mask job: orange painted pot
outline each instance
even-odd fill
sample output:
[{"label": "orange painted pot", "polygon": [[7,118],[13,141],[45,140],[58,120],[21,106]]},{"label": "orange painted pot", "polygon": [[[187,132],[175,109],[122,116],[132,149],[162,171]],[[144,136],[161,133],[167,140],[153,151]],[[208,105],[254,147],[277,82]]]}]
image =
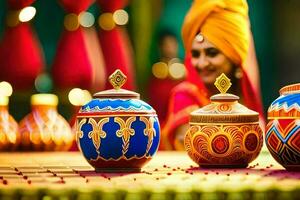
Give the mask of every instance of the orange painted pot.
[{"label": "orange painted pot", "polygon": [[19,124],[19,129],[22,140],[21,141],[21,146],[22,150],[37,151],[61,151],[68,150],[71,146],[74,140],[74,136],[68,123],[58,112],[57,109],[58,99],[56,95],[50,94],[36,94],[31,97],[32,111],[28,115],[23,118]]},{"label": "orange painted pot", "polygon": [[18,125],[14,118],[9,114],[8,109],[8,97],[1,96],[0,99],[0,151],[9,151],[16,150],[20,142],[20,135],[18,132]]},{"label": "orange painted pot", "polygon": [[[224,82],[228,81],[229,86],[223,93],[212,96],[210,104],[199,109],[191,113],[190,118],[190,127],[185,136],[184,142],[185,148],[192,160],[194,161],[202,167],[235,168],[240,168],[245,167],[258,156],[263,144],[263,132],[259,124],[259,114],[238,103],[239,97],[232,94],[226,93],[231,84],[227,77],[220,77],[218,81]],[[221,86],[227,87],[226,84]]]}]

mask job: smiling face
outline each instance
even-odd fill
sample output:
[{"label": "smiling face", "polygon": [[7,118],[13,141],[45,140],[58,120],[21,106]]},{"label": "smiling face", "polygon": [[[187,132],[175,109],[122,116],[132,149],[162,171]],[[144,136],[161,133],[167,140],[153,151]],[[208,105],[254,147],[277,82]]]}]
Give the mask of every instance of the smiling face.
[{"label": "smiling face", "polygon": [[212,88],[215,81],[217,77],[223,73],[225,73],[229,78],[233,78],[234,65],[233,64],[224,54],[211,43],[206,39],[204,37],[204,40],[199,42],[196,39],[193,41],[191,53],[192,57],[191,61],[194,68],[195,67],[203,82],[208,88]]}]

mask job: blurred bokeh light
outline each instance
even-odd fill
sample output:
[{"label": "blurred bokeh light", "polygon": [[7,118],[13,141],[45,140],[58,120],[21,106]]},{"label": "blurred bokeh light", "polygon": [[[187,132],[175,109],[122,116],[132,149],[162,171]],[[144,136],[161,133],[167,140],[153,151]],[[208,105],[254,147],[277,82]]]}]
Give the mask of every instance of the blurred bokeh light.
[{"label": "blurred bokeh light", "polygon": [[104,30],[111,30],[115,27],[115,23],[113,19],[113,14],[111,13],[104,13],[99,17],[98,22],[99,26]]},{"label": "blurred bokeh light", "polygon": [[129,18],[128,13],[124,10],[118,10],[113,13],[113,18],[116,24],[120,25],[124,25],[128,23]]},{"label": "blurred bokeh light", "polygon": [[13,89],[10,83],[6,82],[7,81],[3,81],[1,82],[0,83],[0,96],[11,96],[13,91]]},{"label": "blurred bokeh light", "polygon": [[50,75],[45,73],[38,75],[37,78],[35,80],[35,87],[38,92],[43,93],[47,93],[51,91],[53,87],[53,83]]},{"label": "blurred bokeh light", "polygon": [[155,77],[161,79],[163,79],[167,77],[168,75],[168,65],[166,63],[162,62],[158,62],[154,64],[152,68],[152,72]]},{"label": "blurred bokeh light", "polygon": [[91,100],[92,98],[92,97],[89,91],[87,90],[83,90],[79,88],[74,88],[69,92],[68,96],[70,103],[75,106],[81,106],[85,104]]},{"label": "blurred bokeh light", "polygon": [[81,12],[79,15],[79,21],[80,25],[82,25],[84,27],[90,27],[94,25],[95,21],[95,19],[92,13],[88,12]]},{"label": "blurred bokeh light", "polygon": [[22,22],[26,22],[30,21],[34,17],[36,13],[36,9],[34,7],[30,6],[23,8],[20,12],[19,16],[19,20]]}]

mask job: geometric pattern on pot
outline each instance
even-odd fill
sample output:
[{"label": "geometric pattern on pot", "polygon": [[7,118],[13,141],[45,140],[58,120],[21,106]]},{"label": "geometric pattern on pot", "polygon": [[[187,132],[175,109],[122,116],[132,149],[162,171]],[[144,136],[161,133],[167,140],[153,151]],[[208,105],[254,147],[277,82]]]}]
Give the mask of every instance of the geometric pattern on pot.
[{"label": "geometric pattern on pot", "polygon": [[284,165],[289,165],[293,164],[300,165],[300,119],[274,119],[274,120],[270,120],[267,126],[266,139],[266,143],[268,148],[275,159],[280,163]]},{"label": "geometric pattern on pot", "polygon": [[273,117],[289,117],[291,118],[300,117],[300,93],[297,93],[293,94],[283,95],[277,98],[270,106],[268,110],[268,117],[269,119]]}]

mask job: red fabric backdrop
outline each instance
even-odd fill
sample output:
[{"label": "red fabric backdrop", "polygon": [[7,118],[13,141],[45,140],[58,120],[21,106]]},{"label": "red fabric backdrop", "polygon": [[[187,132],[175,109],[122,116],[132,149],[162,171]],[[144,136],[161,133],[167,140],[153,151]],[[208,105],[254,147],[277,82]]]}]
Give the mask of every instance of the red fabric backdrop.
[{"label": "red fabric backdrop", "polygon": [[[32,30],[30,24],[27,22],[20,22],[15,26],[6,28],[1,42],[0,43],[0,80],[4,80],[10,82],[15,90],[21,90],[32,89],[35,79],[42,70],[45,64],[42,50],[38,40],[36,36]],[[8,6],[11,11],[16,11],[32,4],[35,0],[8,0]]]},{"label": "red fabric backdrop", "polygon": [[21,9],[25,7],[29,6],[36,0],[7,0],[9,8],[13,10],[16,10]]},{"label": "red fabric backdrop", "polygon": [[[57,88],[62,89],[77,87],[84,89],[91,89],[102,90],[104,87],[105,72],[103,64],[101,60],[103,58],[101,50],[99,46],[91,46],[91,44],[96,43],[98,44],[98,38],[92,36],[97,32],[92,28],[87,28],[79,26],[79,28],[73,31],[65,30],[63,33],[58,45],[56,55],[54,60],[52,69],[54,82]],[[93,0],[60,0],[60,2],[64,8],[68,13],[73,13],[78,15],[81,12],[86,10],[93,2]],[[100,72],[97,68],[103,68]],[[97,86],[94,85],[96,81]],[[97,41],[90,41],[95,40]]]},{"label": "red fabric backdrop", "polygon": [[[111,30],[102,30],[100,27],[99,35],[101,47],[102,47],[105,60],[107,74],[109,75],[113,73],[116,69],[120,69],[127,77],[127,81],[123,88],[134,90],[135,88],[135,81],[133,61],[133,52],[132,47],[130,43],[128,35],[126,31],[123,27],[117,26]],[[97,1],[101,8],[101,12],[109,12],[113,13],[115,11],[123,8],[128,4],[128,0],[97,0]],[[106,88],[112,88],[112,87],[107,80],[106,84]]]}]

